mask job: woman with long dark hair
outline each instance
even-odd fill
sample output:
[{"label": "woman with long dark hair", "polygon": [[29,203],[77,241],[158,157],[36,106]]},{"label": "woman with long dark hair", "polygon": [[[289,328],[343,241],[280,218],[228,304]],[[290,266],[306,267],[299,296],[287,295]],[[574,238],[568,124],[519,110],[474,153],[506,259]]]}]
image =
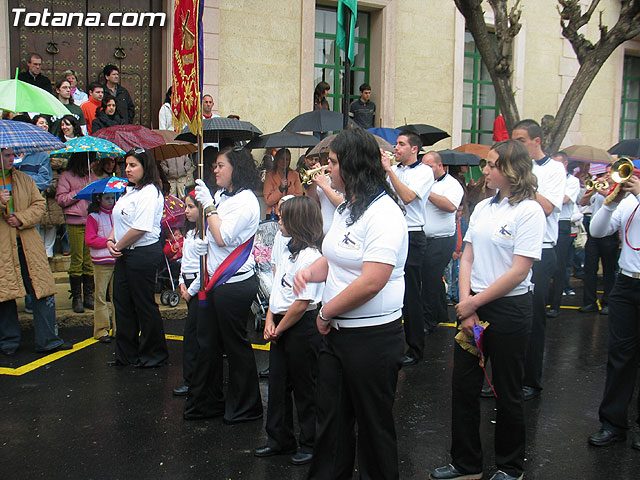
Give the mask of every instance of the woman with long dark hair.
[{"label": "woman with long dark hair", "polygon": [[105,93],[100,107],[96,111],[96,116],[92,124],[92,134],[103,128],[104,128],[116,125],[121,125],[126,123],[125,121],[117,110],[116,98],[109,94]]},{"label": "woman with long dark hair", "polygon": [[[221,189],[213,196],[202,180],[197,180],[196,197],[203,207],[206,217],[207,236],[205,241],[197,239],[196,246],[199,255],[207,255],[207,270],[210,278],[230,255],[240,255],[224,271],[226,280],[222,280],[218,286],[209,288],[206,297],[206,305],[200,305],[197,331],[199,349],[197,363],[188,393],[184,419],[196,419],[223,416],[224,422],[230,424],[254,420],[262,418],[262,407],[255,361],[246,326],[251,304],[257,292],[257,284],[253,270],[255,261],[251,254],[252,240],[258,228],[260,216],[259,202],[252,189],[258,185],[258,173],[255,163],[248,150],[225,148],[217,156],[215,169],[216,183]],[[227,353],[229,368],[228,390],[225,397],[223,390],[223,353]]]},{"label": "woman with long dark hair", "polygon": [[379,148],[373,136],[363,128],[342,130],[333,141],[330,148],[328,170],[331,176],[332,187],[344,193],[346,199],[337,209],[331,226],[322,243],[322,257],[296,275],[294,289],[296,293],[303,291],[307,284],[326,281],[321,308],[316,321],[318,329],[325,337],[319,354],[317,391],[322,392],[317,407],[317,429],[313,460],[309,475],[310,479],[351,478],[357,449],[360,477],[364,479],[398,479],[397,446],[393,413],[397,376],[403,357],[404,333],[401,321],[404,289],[404,266],[408,249],[408,231],[402,208],[395,193],[386,179]]},{"label": "woman with long dark hair", "polygon": [[107,247],[116,261],[114,272],[114,302],[117,326],[116,339],[116,358],[112,365],[131,365],[145,368],[165,365],[168,355],[162,319],[155,298],[155,288],[156,272],[163,260],[160,236],[164,199],[161,191],[162,185],[156,163],[151,153],[141,149],[134,149],[127,153],[125,160],[125,171],[129,185],[112,210],[113,228],[107,241]]},{"label": "woman with long dark hair", "polygon": [[80,123],[78,121],[73,115],[65,115],[60,121],[60,129],[59,138],[64,142],[78,137],[82,137],[83,135]]},{"label": "woman with long dark hair", "polygon": [[[497,189],[496,195],[479,203],[472,214],[465,238],[466,245],[460,262],[459,281],[460,301],[456,307],[459,327],[472,343],[480,322],[488,322],[482,337],[482,354],[491,360],[496,402],[495,456],[498,470],[491,480],[513,480],[522,478],[524,466],[525,434],[523,387],[525,354],[533,317],[531,270],[534,261],[541,258],[545,216],[540,204],[536,202],[537,179],[533,174],[530,154],[523,144],[513,139],[495,143],[487,156],[487,163],[483,170],[488,187]],[[483,462],[480,435],[480,409],[479,402],[484,376],[478,357],[455,342],[452,387],[452,464],[437,468],[430,473],[430,479],[482,479]]]}]

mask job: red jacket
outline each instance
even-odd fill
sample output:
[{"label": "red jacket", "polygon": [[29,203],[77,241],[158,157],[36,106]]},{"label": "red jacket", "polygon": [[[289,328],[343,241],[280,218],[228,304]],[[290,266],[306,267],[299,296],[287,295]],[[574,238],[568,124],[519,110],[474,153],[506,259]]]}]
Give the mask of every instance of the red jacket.
[{"label": "red jacket", "polygon": [[92,125],[93,121],[96,117],[96,110],[101,106],[101,102],[94,99],[93,97],[89,96],[88,101],[87,101],[80,105],[85,117],[88,134],[91,135],[92,131]]}]

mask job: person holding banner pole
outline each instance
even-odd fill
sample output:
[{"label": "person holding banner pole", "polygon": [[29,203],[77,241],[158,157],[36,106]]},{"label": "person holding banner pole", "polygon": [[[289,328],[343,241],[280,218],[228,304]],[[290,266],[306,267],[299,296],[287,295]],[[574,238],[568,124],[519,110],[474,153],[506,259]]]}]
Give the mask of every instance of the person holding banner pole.
[{"label": "person holding banner pole", "polygon": [[[203,206],[206,217],[207,234],[204,240],[197,239],[194,245],[199,256],[207,255],[207,273],[211,279],[197,278],[194,282],[202,282],[207,288],[199,293],[200,303],[197,332],[199,349],[196,367],[187,396],[187,401],[183,416],[188,420],[224,416],[223,421],[228,425],[262,418],[262,403],[260,395],[256,365],[246,326],[251,304],[257,292],[257,284],[253,270],[255,261],[251,253],[254,236],[259,224],[260,214],[259,201],[251,189],[257,186],[259,177],[255,164],[247,149],[222,149],[215,168],[216,182],[221,189],[214,197],[201,179],[196,180],[195,197]],[[229,366],[228,390],[225,398],[223,391],[223,353],[227,353]]]}]

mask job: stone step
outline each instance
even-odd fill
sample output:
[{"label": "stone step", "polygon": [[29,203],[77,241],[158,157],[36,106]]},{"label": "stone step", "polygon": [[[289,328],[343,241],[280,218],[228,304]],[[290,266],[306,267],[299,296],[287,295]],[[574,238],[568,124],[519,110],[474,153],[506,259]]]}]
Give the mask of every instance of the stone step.
[{"label": "stone step", "polygon": [[49,260],[49,264],[52,272],[68,272],[69,267],[71,258],[70,256],[65,256],[57,254]]}]

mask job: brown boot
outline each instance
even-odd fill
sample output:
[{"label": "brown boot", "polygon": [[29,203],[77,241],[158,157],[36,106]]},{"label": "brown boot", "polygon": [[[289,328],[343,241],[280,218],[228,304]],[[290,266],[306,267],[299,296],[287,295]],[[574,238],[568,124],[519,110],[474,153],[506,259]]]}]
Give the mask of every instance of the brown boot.
[{"label": "brown boot", "polygon": [[71,276],[70,274],[69,279],[71,290],[72,308],[75,313],[83,313],[84,309],[82,299],[82,276]]},{"label": "brown boot", "polygon": [[88,309],[93,310],[94,308],[94,292],[95,288],[94,283],[94,279],[92,275],[82,275],[83,287],[83,306]]}]

